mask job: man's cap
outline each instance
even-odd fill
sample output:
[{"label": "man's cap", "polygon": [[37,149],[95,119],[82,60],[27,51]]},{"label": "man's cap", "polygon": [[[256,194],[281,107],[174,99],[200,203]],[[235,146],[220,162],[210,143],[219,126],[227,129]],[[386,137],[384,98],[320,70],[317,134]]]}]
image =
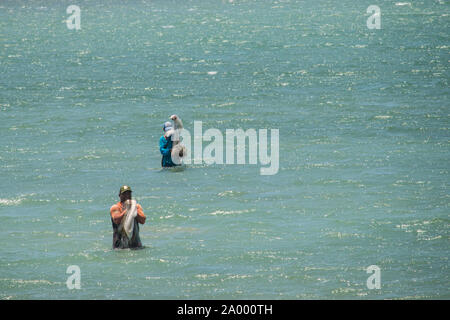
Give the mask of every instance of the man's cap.
[{"label": "man's cap", "polygon": [[123,193],[128,191],[132,192],[131,188],[129,186],[125,185],[121,187],[120,190],[119,195]]},{"label": "man's cap", "polygon": [[163,128],[166,133],[167,131],[172,129],[172,123],[169,121],[168,121],[164,123]]}]

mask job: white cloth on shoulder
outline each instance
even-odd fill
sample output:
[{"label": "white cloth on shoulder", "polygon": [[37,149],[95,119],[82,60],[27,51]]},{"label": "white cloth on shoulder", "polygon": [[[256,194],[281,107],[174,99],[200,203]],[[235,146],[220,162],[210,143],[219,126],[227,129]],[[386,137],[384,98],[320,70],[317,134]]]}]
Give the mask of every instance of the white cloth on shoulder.
[{"label": "white cloth on shoulder", "polygon": [[127,200],[124,205],[125,205],[126,212],[118,228],[119,232],[124,232],[128,238],[129,239],[131,240],[133,236],[134,230],[134,221],[137,215],[137,205],[136,200]]}]

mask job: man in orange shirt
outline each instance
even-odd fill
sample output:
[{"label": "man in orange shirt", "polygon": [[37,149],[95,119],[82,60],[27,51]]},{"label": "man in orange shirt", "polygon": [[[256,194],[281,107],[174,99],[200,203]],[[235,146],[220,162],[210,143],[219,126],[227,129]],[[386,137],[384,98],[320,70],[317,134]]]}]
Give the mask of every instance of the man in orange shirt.
[{"label": "man in orange shirt", "polygon": [[132,238],[128,239],[126,233],[118,229],[121,223],[123,218],[127,213],[126,206],[126,202],[132,199],[132,189],[128,186],[125,185],[120,188],[119,196],[121,201],[111,207],[110,211],[113,230],[113,248],[136,248],[143,247],[139,235],[139,223],[144,224],[146,220],[142,207],[138,204],[136,204],[137,211],[137,215],[134,222],[134,230]]}]

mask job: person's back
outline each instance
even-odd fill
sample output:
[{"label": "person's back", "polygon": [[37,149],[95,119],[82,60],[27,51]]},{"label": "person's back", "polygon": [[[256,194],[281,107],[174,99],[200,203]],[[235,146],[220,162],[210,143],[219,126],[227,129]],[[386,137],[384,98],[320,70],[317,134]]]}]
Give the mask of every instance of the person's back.
[{"label": "person's back", "polygon": [[168,121],[164,123],[163,127],[164,135],[160,137],[159,143],[160,153],[162,154],[162,158],[161,163],[162,167],[172,167],[177,165],[172,161],[172,155],[171,155],[173,144],[171,134],[173,131],[172,127],[172,123]]},{"label": "person's back", "polygon": [[171,167],[175,166],[175,165],[172,160],[171,156],[171,152],[173,144],[171,137],[167,137],[165,135],[161,136],[161,137],[159,141],[160,153],[162,154],[162,158],[161,163],[162,167]]}]

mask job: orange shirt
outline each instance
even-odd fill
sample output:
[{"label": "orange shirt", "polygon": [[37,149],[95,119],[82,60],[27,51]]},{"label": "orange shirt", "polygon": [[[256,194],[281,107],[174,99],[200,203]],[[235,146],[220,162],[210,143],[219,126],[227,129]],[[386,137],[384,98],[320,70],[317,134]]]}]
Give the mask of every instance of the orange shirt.
[{"label": "orange shirt", "polygon": [[[119,225],[126,211],[123,207],[122,203],[118,202],[117,204],[113,205],[110,209],[110,213],[114,223]],[[140,224],[144,224],[146,220],[146,216],[144,214],[142,207],[138,204],[136,205],[137,211],[137,219]]]}]

